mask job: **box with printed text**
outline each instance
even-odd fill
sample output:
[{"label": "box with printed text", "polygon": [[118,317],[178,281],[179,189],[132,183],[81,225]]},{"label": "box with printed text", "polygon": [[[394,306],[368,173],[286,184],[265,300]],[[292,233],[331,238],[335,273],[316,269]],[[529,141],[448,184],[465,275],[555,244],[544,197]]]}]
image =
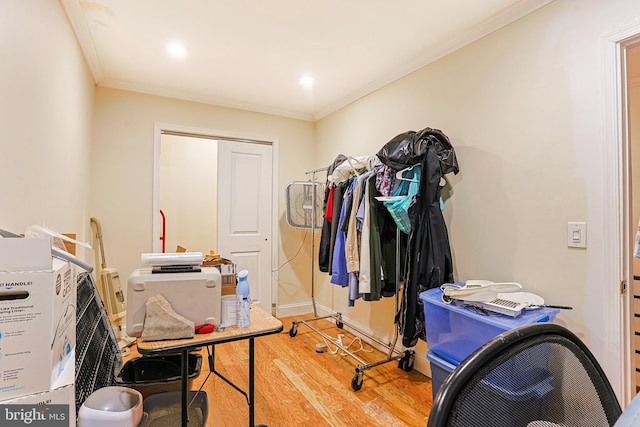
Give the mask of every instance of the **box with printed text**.
[{"label": "box with printed text", "polygon": [[[73,353],[70,359],[64,364],[63,371],[53,384],[51,390],[0,401],[0,425],[4,425],[6,421],[12,421],[16,424],[21,425],[28,424],[33,426],[62,427],[76,427],[76,402],[74,381],[75,377],[75,358]],[[19,422],[21,413],[23,417],[22,423]]]},{"label": "box with printed text", "polygon": [[[0,239],[0,258],[8,259],[5,255],[17,252],[45,257],[48,253],[48,268],[30,271],[17,264],[14,271],[11,266],[5,265],[0,273],[0,401],[24,395],[49,391],[60,376],[66,363],[72,356],[75,344],[76,288],[75,268],[66,261],[51,257],[51,243],[49,239],[13,239]],[[41,266],[46,263],[44,259],[34,261],[33,265]]]}]

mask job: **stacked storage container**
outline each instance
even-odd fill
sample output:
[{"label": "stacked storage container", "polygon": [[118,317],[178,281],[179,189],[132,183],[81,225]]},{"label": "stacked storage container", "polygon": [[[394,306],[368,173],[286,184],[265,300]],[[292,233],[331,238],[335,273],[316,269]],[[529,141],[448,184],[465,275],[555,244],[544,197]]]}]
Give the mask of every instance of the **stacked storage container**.
[{"label": "stacked storage container", "polygon": [[[442,289],[434,288],[419,294],[424,306],[427,342],[429,349],[427,356],[432,372],[432,391],[434,400],[440,387],[449,374],[465,359],[484,344],[504,332],[527,324],[553,321],[559,310],[550,308],[539,308],[531,310],[523,310],[519,316],[514,317],[493,313],[487,313],[458,301],[447,303],[442,300]],[[513,412],[509,410],[517,402],[524,405],[537,405],[543,412],[546,407],[546,398],[553,389],[553,376],[547,368],[548,355],[540,354],[534,358],[539,362],[538,366],[529,366],[523,367],[516,364],[503,367],[508,370],[527,370],[527,374],[521,378],[534,378],[525,383],[517,384],[504,384],[499,375],[486,380],[483,384],[487,394],[487,398],[497,410],[504,406],[506,416]]]}]

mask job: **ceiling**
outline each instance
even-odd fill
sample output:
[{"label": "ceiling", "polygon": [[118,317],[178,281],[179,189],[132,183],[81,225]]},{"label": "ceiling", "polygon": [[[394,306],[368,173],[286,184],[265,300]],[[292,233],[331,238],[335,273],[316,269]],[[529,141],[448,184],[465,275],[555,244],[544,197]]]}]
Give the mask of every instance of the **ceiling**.
[{"label": "ceiling", "polygon": [[[97,85],[309,120],[318,120],[381,87],[549,3],[554,0],[424,0],[326,0],[314,2],[299,0],[256,1],[252,0],[95,0],[61,0]],[[166,44],[177,40],[186,47],[186,56],[178,61],[167,56]],[[316,80],[312,87],[303,87],[298,81],[305,74]]]}]

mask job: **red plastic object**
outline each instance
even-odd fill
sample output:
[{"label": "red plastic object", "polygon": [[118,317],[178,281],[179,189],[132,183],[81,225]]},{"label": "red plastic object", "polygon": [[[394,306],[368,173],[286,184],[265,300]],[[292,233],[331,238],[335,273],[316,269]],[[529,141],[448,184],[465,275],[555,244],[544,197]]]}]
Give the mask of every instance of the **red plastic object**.
[{"label": "red plastic object", "polygon": [[212,324],[205,323],[200,325],[195,326],[195,333],[198,334],[205,334],[213,332],[215,328],[216,327]]}]

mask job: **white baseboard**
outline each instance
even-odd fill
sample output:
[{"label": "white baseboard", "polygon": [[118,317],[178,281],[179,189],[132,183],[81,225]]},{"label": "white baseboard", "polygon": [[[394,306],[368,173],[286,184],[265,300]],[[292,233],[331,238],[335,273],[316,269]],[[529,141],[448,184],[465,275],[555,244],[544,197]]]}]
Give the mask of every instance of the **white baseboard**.
[{"label": "white baseboard", "polygon": [[[313,313],[313,306],[311,302],[304,302],[306,303],[301,303],[282,305],[278,306],[277,311],[277,318],[286,317],[299,316],[311,314]],[[323,316],[331,314],[331,311],[326,307],[316,303],[316,309],[318,312],[318,316]]]},{"label": "white baseboard", "polygon": [[[389,354],[389,348],[369,338],[366,335],[372,336],[390,346],[393,336],[377,337],[367,325],[363,325],[353,321],[342,314],[341,316],[345,330],[358,337],[364,342],[385,354]],[[305,303],[291,304],[279,306],[277,312],[277,317],[286,317],[307,315],[313,313],[313,306],[311,302]],[[425,353],[421,352],[415,352],[414,359],[413,369],[431,378],[431,370]],[[329,308],[320,304],[316,303],[317,315],[320,317],[335,314]],[[395,349],[401,353],[406,349],[401,345],[402,337],[399,336]],[[325,320],[335,322],[333,318]],[[284,325],[286,330],[291,325]],[[388,363],[398,363],[391,361]]]}]

